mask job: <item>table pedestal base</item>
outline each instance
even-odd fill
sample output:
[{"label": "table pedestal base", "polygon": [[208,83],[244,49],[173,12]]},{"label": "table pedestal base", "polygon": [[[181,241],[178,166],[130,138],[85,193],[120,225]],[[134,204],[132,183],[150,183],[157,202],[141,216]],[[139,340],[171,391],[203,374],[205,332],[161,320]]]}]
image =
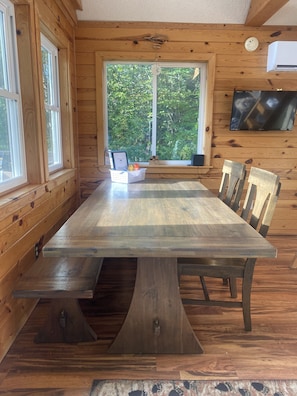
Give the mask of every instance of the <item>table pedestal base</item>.
[{"label": "table pedestal base", "polygon": [[137,273],[134,292],[129,310],[125,320],[115,340],[109,349],[109,353],[124,354],[198,354],[203,353],[203,349],[195,335],[186,315],[180,297],[177,273],[177,258],[138,258]]},{"label": "table pedestal base", "polygon": [[39,331],[35,338],[35,343],[74,343],[94,341],[97,340],[97,335],[88,324],[81,310],[79,303],[77,299],[66,299],[60,298],[58,299],[52,299],[51,302],[49,315],[43,326]]}]

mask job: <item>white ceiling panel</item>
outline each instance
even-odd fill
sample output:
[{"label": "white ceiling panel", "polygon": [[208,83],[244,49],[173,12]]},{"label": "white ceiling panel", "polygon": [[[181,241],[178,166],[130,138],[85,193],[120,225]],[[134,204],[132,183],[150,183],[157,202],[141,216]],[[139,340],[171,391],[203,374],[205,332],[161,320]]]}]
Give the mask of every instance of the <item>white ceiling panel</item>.
[{"label": "white ceiling panel", "polygon": [[249,8],[250,0],[197,0],[137,0],[82,0],[83,7],[83,11],[78,11],[78,20],[85,20],[118,21],[165,22],[198,23],[226,23],[230,24],[237,23],[244,23]]},{"label": "white ceiling panel", "polygon": [[275,25],[292,26],[296,26],[297,24],[297,0],[290,0],[286,5],[281,8],[278,12],[265,23],[265,25]]},{"label": "white ceiling panel", "polygon": [[[247,16],[251,0],[149,0],[82,0],[83,11],[77,11],[78,20],[91,21],[103,21],[160,22],[193,23],[218,24],[244,24]],[[271,18],[266,24],[273,25],[297,25],[297,0],[290,0],[286,5]]]}]

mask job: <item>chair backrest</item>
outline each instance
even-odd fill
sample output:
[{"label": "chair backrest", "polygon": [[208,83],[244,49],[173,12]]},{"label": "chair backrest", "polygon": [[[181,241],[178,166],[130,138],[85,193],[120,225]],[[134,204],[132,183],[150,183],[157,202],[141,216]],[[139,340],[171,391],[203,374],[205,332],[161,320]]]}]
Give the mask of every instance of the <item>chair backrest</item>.
[{"label": "chair backrest", "polygon": [[252,167],[248,179],[248,187],[246,197],[243,206],[241,217],[248,221],[251,226],[256,229],[262,236],[266,237],[273,215],[280,191],[281,185],[279,176],[271,172],[258,168]]},{"label": "chair backrest", "polygon": [[222,177],[218,195],[218,197],[232,209],[232,210],[237,211],[239,208],[246,174],[246,168],[244,164],[237,162],[229,160],[225,160],[223,165],[222,172]]}]

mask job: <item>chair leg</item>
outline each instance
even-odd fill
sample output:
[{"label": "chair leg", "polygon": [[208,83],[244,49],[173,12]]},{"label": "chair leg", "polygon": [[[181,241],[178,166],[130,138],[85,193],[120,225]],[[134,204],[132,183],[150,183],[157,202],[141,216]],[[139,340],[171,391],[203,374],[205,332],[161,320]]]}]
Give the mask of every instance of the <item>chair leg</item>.
[{"label": "chair leg", "polygon": [[230,293],[232,298],[237,298],[237,291],[236,278],[232,277],[230,278],[229,279],[229,283]]},{"label": "chair leg", "polygon": [[[250,298],[246,298],[246,299],[243,303],[242,310],[243,308],[243,315],[244,325],[245,331],[250,331],[252,330],[251,319],[250,304]],[[248,299],[249,301],[247,301]]]},{"label": "chair leg", "polygon": [[251,299],[251,294],[253,275],[256,259],[248,259],[245,268],[245,273],[243,278],[242,289],[242,307],[243,311],[244,327],[246,331],[251,331],[252,329],[251,318],[251,309],[250,305]]},{"label": "chair leg", "polygon": [[230,293],[232,298],[237,298],[237,291],[236,278],[222,278],[224,287],[229,285]]},{"label": "chair leg", "polygon": [[210,301],[210,299],[207,287],[205,281],[204,277],[202,276],[200,276],[200,281],[203,291],[205,300],[208,301]]}]

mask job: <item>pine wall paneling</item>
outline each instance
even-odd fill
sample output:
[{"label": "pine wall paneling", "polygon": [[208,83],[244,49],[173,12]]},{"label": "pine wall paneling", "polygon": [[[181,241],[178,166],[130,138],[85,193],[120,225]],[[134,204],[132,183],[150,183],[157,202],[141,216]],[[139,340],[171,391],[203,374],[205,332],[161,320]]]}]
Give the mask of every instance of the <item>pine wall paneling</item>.
[{"label": "pine wall paneling", "polygon": [[[292,132],[229,132],[229,124],[233,91],[239,89],[274,90],[274,89],[297,90],[297,72],[266,72],[268,46],[272,41],[280,40],[297,41],[297,27],[267,26],[256,28],[239,25],[219,25],[138,23],[88,22],[78,22],[76,30],[76,53],[80,168],[80,183],[82,199],[87,197],[103,178],[109,177],[108,171],[102,166],[103,136],[96,119],[100,103],[95,101],[101,87],[96,84],[96,55],[108,52],[115,59],[121,58],[124,53],[134,53],[137,59],[143,57],[146,53],[154,51],[156,59],[173,55],[177,61],[184,60],[190,53],[200,59],[203,54],[214,54],[216,63],[214,80],[211,153],[210,168],[207,172],[199,170],[192,173],[189,168],[148,168],[147,173],[148,177],[191,177],[198,178],[209,188],[216,192],[219,186],[222,165],[225,158],[245,162],[248,168],[252,166],[264,168],[277,173],[281,176],[282,189],[276,213],[269,234],[285,234],[295,235],[297,230],[297,157],[296,153],[297,133],[297,124]],[[153,44],[143,38],[150,35],[165,35],[169,39],[159,49],[153,48]],[[247,52],[244,47],[245,40],[252,36],[258,37],[260,44],[255,52]]]},{"label": "pine wall paneling", "polygon": [[[22,299],[14,299],[11,294],[16,281],[24,272],[35,258],[35,243],[41,249],[43,244],[57,231],[78,206],[79,200],[79,177],[77,169],[78,160],[75,57],[74,17],[76,13],[72,10],[65,12],[65,6],[75,2],[68,0],[13,0],[15,5],[20,71],[24,125],[27,154],[29,184],[19,189],[0,196],[0,357],[0,361],[4,356],[33,309],[37,301]],[[43,124],[42,119],[43,111],[40,77],[40,28],[49,33],[51,38],[62,44],[61,58],[63,66],[60,70],[63,95],[61,99],[62,113],[63,144],[65,153],[65,169],[50,176],[47,172],[45,152],[45,136],[42,132]]]},{"label": "pine wall paneling", "polygon": [[[196,54],[199,60],[203,54],[213,55],[215,60],[215,70],[212,114],[208,115],[212,119],[210,167],[206,169],[187,167],[152,167],[148,169],[148,177],[183,177],[200,179],[210,190],[217,191],[221,176],[221,168],[225,158],[241,161],[249,166],[258,166],[278,173],[281,177],[282,189],[270,234],[295,235],[297,230],[297,175],[297,161],[296,157],[297,127],[291,132],[230,132],[228,128],[233,89],[272,89],[297,90],[297,72],[266,72],[266,64],[268,44],[276,40],[297,40],[297,27],[269,27],[253,28],[240,25],[198,25],[143,23],[112,23],[79,22],[75,30],[75,13],[64,11],[72,1],[40,0],[15,0],[18,10],[18,28],[29,31],[29,36],[21,36],[17,39],[23,44],[21,55],[32,53],[23,74],[30,76],[27,81],[21,79],[22,90],[28,91],[23,97],[26,138],[32,153],[38,152],[38,173],[33,165],[29,167],[31,184],[23,189],[21,194],[12,193],[0,198],[0,254],[1,258],[0,281],[0,359],[4,356],[11,343],[34,307],[35,302],[13,299],[11,293],[15,281],[34,259],[34,246],[37,241],[41,244],[55,232],[78,205],[77,194],[79,187],[83,199],[89,195],[104,178],[109,177],[109,172],[99,161],[104,149],[97,144],[103,141],[98,129],[98,92],[101,88],[96,80],[96,55],[107,51],[116,59],[119,54],[134,53],[139,57],[146,53],[154,52],[157,58],[173,58],[179,61]],[[71,122],[67,127],[71,132],[65,141],[68,154],[65,165],[68,171],[49,180],[43,167],[43,142],[40,133],[42,126],[40,95],[36,80],[38,68],[37,46],[40,24],[60,40],[67,43],[67,57],[69,63],[68,100],[65,109],[65,117],[70,116]],[[158,50],[152,43],[143,39],[150,34],[165,35],[169,39]],[[249,53],[244,49],[244,41],[251,36],[256,36],[261,44],[255,52]],[[79,157],[79,175],[75,169],[77,153]]]}]

